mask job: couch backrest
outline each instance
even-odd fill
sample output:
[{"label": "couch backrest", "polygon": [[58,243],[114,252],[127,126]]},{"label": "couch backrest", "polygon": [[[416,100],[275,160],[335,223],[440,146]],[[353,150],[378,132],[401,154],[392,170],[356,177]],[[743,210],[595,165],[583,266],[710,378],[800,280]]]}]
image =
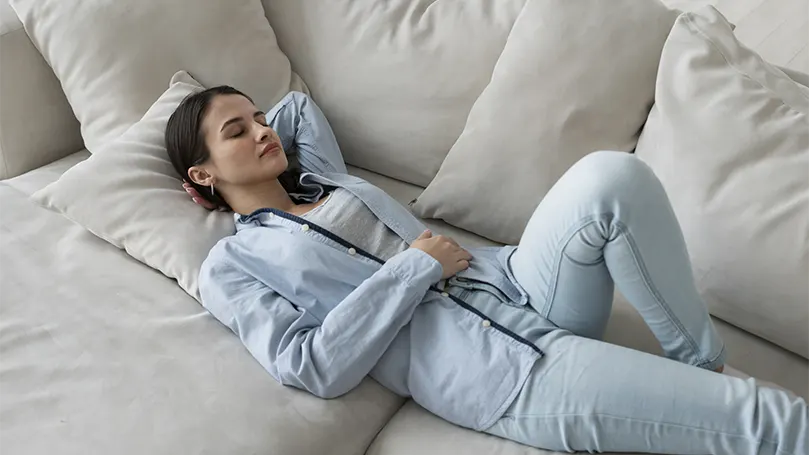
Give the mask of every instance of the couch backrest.
[{"label": "couch backrest", "polygon": [[0,0],[0,179],[10,178],[49,163],[83,148],[79,125],[53,72],[29,38],[20,22],[6,0]]}]

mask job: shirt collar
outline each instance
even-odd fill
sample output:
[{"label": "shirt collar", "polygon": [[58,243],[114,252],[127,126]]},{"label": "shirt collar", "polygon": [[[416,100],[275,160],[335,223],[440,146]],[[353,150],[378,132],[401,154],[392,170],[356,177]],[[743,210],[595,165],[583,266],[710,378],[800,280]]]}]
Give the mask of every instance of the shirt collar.
[{"label": "shirt collar", "polygon": [[[234,213],[234,219],[237,231],[247,228],[259,226],[266,222],[272,216],[274,212],[279,212],[277,209],[261,208],[247,215],[243,215],[238,213]],[[321,198],[325,190],[321,184],[312,181],[311,176],[316,176],[316,174],[305,172],[300,176],[301,191],[290,195],[296,198],[308,202],[312,202]]]}]

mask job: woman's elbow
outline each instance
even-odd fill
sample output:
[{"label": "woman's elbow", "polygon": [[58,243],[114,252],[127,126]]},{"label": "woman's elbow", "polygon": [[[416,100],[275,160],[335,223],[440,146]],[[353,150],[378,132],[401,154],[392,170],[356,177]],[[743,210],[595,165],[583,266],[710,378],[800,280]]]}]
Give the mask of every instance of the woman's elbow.
[{"label": "woman's elbow", "polygon": [[286,96],[292,99],[298,103],[303,104],[306,102],[310,101],[310,97],[305,93],[298,91],[290,91]]}]

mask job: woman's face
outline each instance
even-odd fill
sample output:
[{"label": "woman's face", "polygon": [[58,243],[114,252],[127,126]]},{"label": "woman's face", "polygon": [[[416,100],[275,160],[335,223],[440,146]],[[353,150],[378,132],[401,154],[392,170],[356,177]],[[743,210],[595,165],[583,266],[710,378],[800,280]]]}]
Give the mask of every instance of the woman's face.
[{"label": "woman's face", "polygon": [[[288,163],[279,138],[275,131],[266,124],[265,114],[257,109],[251,101],[241,95],[219,95],[212,100],[202,124],[202,133],[210,153],[210,159],[201,166],[195,166],[188,170],[192,179],[194,171],[210,174],[215,185],[239,186],[256,184],[275,179],[286,170]],[[199,173],[196,177],[205,177]]]}]

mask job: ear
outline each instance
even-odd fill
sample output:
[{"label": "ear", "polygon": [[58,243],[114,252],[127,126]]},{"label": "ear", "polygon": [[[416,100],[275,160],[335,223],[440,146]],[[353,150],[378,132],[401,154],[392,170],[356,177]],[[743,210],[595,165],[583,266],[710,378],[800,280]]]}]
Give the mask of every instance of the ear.
[{"label": "ear", "polygon": [[188,171],[188,176],[191,181],[202,186],[211,186],[214,182],[214,177],[206,170],[200,166],[192,166]]}]

